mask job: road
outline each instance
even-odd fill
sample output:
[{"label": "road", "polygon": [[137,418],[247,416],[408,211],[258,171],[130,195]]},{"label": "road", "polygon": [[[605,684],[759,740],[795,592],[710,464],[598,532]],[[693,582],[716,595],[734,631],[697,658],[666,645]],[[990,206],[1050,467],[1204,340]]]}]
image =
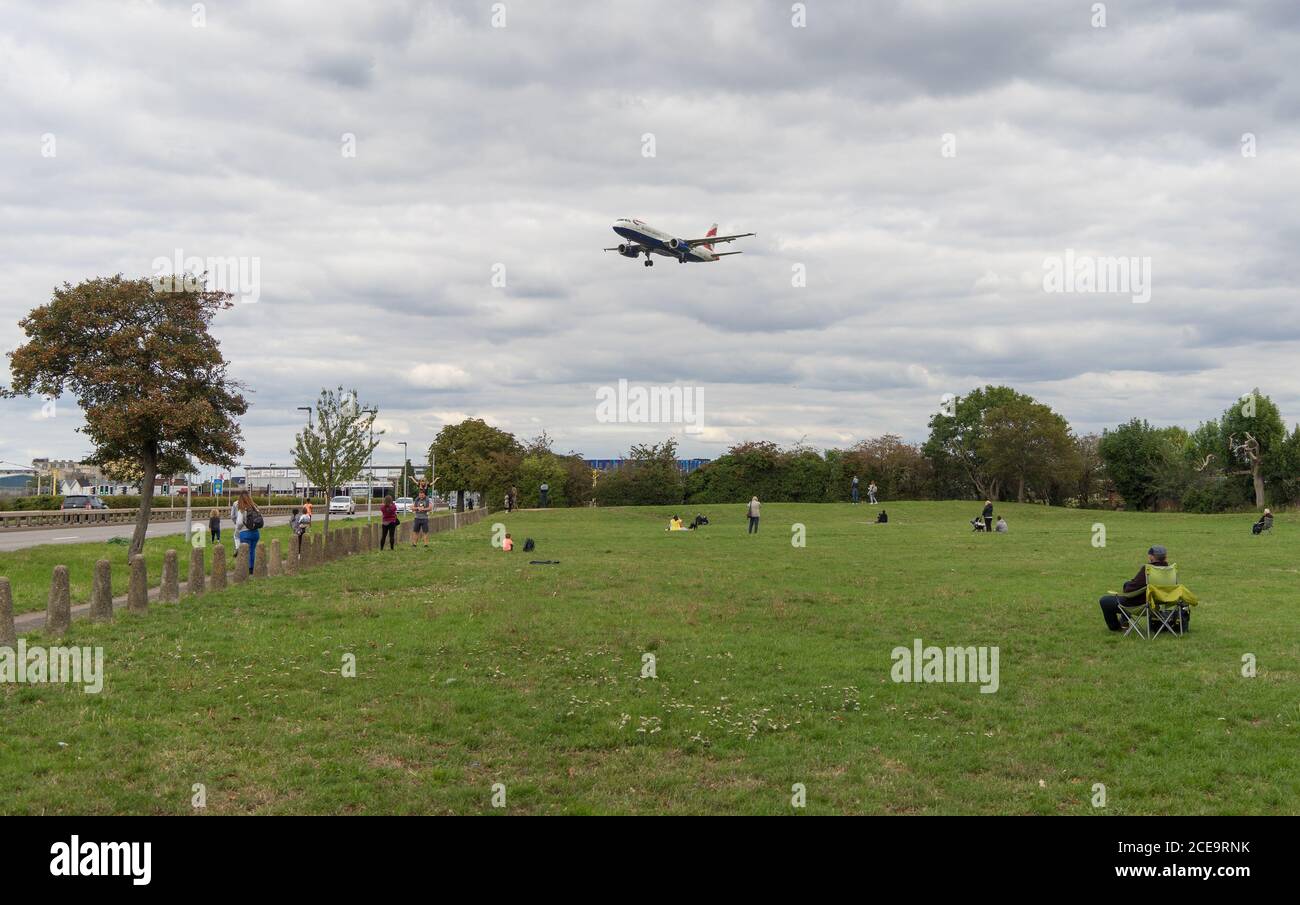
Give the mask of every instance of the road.
[{"label": "road", "polygon": [[[20,530],[0,531],[0,552],[8,552],[44,544],[67,544],[104,541],[119,537],[131,538],[135,526],[131,524],[47,527]],[[185,533],[185,521],[169,522],[150,524],[148,536],[153,537]],[[269,526],[288,524],[289,516],[278,516],[265,519]],[[223,518],[223,539],[233,527],[229,520]],[[203,524],[205,532],[207,519],[195,517],[194,524]],[[317,518],[316,522],[322,522],[323,518]]]}]

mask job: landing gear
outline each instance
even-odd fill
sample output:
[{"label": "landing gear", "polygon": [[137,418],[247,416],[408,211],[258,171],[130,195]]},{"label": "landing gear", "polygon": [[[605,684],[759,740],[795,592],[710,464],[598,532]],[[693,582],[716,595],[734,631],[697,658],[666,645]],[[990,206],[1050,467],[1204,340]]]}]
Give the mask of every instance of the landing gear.
[{"label": "landing gear", "polygon": [[647,257],[643,265],[647,267],[653,266],[653,262],[647,255]]}]

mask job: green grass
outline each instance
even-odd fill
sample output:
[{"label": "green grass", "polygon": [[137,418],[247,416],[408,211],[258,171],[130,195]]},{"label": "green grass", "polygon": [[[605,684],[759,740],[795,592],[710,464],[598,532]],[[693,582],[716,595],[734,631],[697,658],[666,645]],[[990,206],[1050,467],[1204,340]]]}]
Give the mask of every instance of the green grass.
[{"label": "green grass", "polygon": [[[207,813],[490,813],[493,783],[506,785],[507,813],[791,813],[791,786],[805,784],[808,813],[1184,814],[1300,812],[1300,694],[1297,574],[1286,522],[1270,538],[1249,535],[1249,518],[1075,511],[1001,505],[1013,533],[991,537],[969,533],[973,503],[890,503],[891,524],[871,527],[869,507],[764,504],[761,534],[746,536],[741,506],[706,507],[714,524],[696,533],[666,535],[667,508],[498,513],[469,529],[434,536],[432,548],[370,554],[298,576],[264,580],[101,626],[77,621],[65,643],[104,646],[107,680],[99,696],[66,686],[0,686],[0,810],[9,813],[191,813],[192,784],[207,786]],[[1106,632],[1095,600],[1133,574],[1155,542],[1165,543],[1200,600],[1188,637],[1147,642]],[[896,684],[890,680],[891,650],[919,637],[928,645],[998,645],[1001,688],[985,695],[973,684]],[[494,520],[539,543],[535,554],[504,554],[489,545]],[[640,679],[643,653],[656,656],[657,679]],[[807,547],[791,547],[793,522],[807,525]],[[1094,782],[1107,785],[1107,807],[1091,807]],[[346,653],[356,656],[357,678],[339,675]],[[1258,676],[1242,677],[1242,656],[1257,657]],[[1091,545],[1097,521],[1106,525],[1107,547]]]}]

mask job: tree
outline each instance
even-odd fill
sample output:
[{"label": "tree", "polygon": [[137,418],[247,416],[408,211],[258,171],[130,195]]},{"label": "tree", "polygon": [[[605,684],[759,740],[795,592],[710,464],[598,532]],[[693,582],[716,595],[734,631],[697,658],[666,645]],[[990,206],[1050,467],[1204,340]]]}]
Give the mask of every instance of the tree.
[{"label": "tree", "polygon": [[[904,442],[899,435],[886,434],[879,437],[859,442],[844,453],[844,473],[849,481],[856,474],[860,480],[860,490],[864,492],[871,480],[876,482],[882,498],[895,499],[914,499],[926,496],[932,468],[918,445]],[[836,499],[847,499],[851,488],[847,482],[842,481]]]},{"label": "tree", "polygon": [[984,499],[998,499],[1002,483],[1000,477],[990,469],[984,437],[986,429],[985,414],[988,410],[1020,400],[1034,401],[1006,386],[987,386],[972,391],[956,400],[951,413],[938,412],[930,420],[930,435],[923,447],[924,455],[932,462],[938,482],[942,485],[962,487],[967,494],[972,489]]},{"label": "tree", "polygon": [[1108,474],[1128,507],[1132,509],[1152,508],[1157,498],[1157,484],[1164,458],[1164,442],[1156,429],[1143,419],[1135,418],[1112,430],[1104,431],[1097,447]]},{"label": "tree", "polygon": [[1284,446],[1287,439],[1287,432],[1276,404],[1256,388],[1227,409],[1220,420],[1220,436],[1226,439],[1221,451],[1226,474],[1250,476],[1256,507],[1261,508],[1266,505],[1266,482],[1269,478],[1282,479],[1286,476],[1278,464],[1285,460]]},{"label": "tree", "polygon": [[1039,497],[1048,498],[1047,488],[1057,476],[1075,474],[1078,470],[1073,437],[1067,422],[1049,407],[1026,396],[1018,396],[985,411],[977,448],[987,473],[1003,486],[1016,486],[1016,502],[1024,503],[1027,484],[1039,488]]},{"label": "tree", "polygon": [[[316,424],[295,434],[294,462],[311,484],[322,488],[327,498],[339,487],[361,474],[372,451],[379,442],[370,438],[375,416],[374,411],[367,411],[358,403],[356,390],[347,393],[340,387],[335,391],[322,389],[316,407]],[[325,510],[324,532],[329,533],[329,513],[328,498]]]},{"label": "tree", "polygon": [[129,553],[140,553],[146,538],[157,475],[194,471],[192,459],[232,468],[243,452],[238,417],[247,412],[247,403],[227,374],[227,363],[209,329],[215,314],[231,306],[229,293],[205,290],[203,278],[156,282],[148,278],[129,280],[119,274],[55,288],[51,302],[31,311],[19,324],[29,340],[9,355],[13,382],[0,395],[12,397],[40,394],[54,399],[68,392],[75,396],[86,420],[82,431],[90,438],[98,461],[128,459],[139,463],[141,486],[140,504]]},{"label": "tree", "polygon": [[457,424],[444,426],[439,432],[429,450],[430,461],[436,460],[438,482],[444,493],[458,492],[458,509],[464,510],[464,491],[478,492],[491,504],[497,504],[511,485],[522,453],[522,447],[512,434],[491,426],[481,419],[470,418]]},{"label": "tree", "polygon": [[671,438],[660,444],[634,445],[621,467],[601,474],[596,484],[595,496],[600,505],[679,505],[684,499],[684,480],[677,462],[676,441]]},{"label": "tree", "polygon": [[1074,438],[1075,458],[1078,466],[1073,495],[1080,507],[1088,507],[1094,504],[1105,492],[1110,483],[1099,449],[1100,435],[1093,433]]}]

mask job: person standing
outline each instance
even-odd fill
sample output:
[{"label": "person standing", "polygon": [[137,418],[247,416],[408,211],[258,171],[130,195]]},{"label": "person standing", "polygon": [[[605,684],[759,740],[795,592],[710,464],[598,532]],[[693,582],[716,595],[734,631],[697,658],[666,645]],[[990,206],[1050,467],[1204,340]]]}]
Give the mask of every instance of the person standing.
[{"label": "person standing", "polygon": [[212,507],[209,514],[209,521],[210,541],[213,543],[219,543],[221,535],[221,518],[219,510],[215,507]]},{"label": "person standing", "polygon": [[851,482],[851,502],[855,505],[860,502],[859,483],[859,479],[857,475],[854,475]]},{"label": "person standing", "polygon": [[300,512],[296,507],[291,517],[290,525],[293,533],[297,540],[297,552],[301,557],[303,537],[311,525],[311,517],[310,513],[306,511],[304,506],[304,511]]},{"label": "person standing", "polygon": [[869,484],[868,489],[868,496],[870,504],[874,505],[878,502],[877,497],[878,488],[873,479]]},{"label": "person standing", "polygon": [[309,498],[303,500],[304,501],[302,509],[309,522],[313,515],[313,509],[312,504]]},{"label": "person standing", "polygon": [[419,546],[420,538],[423,534],[423,545],[427,548],[429,540],[430,514],[432,506],[430,500],[423,490],[414,502],[414,515],[412,547]]},{"label": "person standing", "polygon": [[749,503],[747,512],[748,518],[748,533],[752,534],[758,532],[760,513],[760,501],[755,494]]},{"label": "person standing", "polygon": [[985,525],[985,533],[992,533],[994,528],[993,509],[993,505],[990,500],[986,500],[982,515]]},{"label": "person standing", "polygon": [[396,506],[391,494],[386,494],[380,510],[382,524],[380,549],[382,550],[386,539],[388,541],[390,551],[395,549],[396,530],[399,523]]},{"label": "person standing", "polygon": [[512,511],[512,495],[510,490],[507,490],[505,497],[505,507],[508,514]]},{"label": "person standing", "polygon": [[549,490],[549,483],[544,482],[540,485],[539,492],[539,504],[541,508],[547,508],[548,504]]},{"label": "person standing", "polygon": [[253,575],[256,548],[260,539],[260,528],[263,523],[263,519],[248,490],[243,490],[235,504],[235,529],[237,541],[248,545],[248,573]]}]

